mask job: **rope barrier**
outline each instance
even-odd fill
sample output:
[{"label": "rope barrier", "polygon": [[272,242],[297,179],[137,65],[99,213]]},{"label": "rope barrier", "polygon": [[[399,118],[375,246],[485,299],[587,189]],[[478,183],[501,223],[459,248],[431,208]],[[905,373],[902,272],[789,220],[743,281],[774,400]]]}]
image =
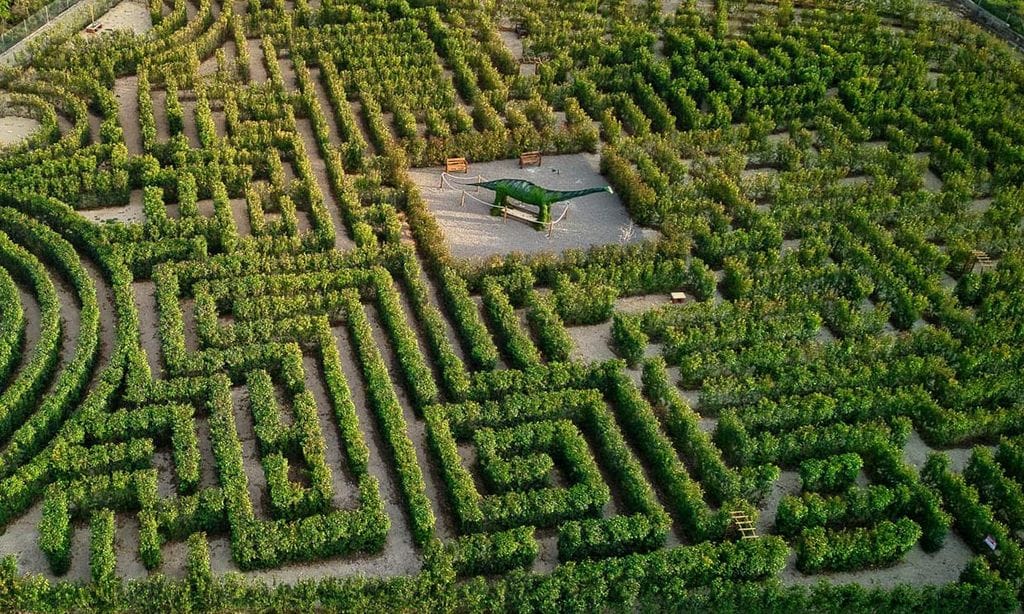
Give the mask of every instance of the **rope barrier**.
[{"label": "rope barrier", "polygon": [[[501,209],[512,208],[523,211],[527,213],[533,213],[531,211],[511,205],[502,206],[496,205],[492,202],[488,202],[474,196],[464,189],[462,191],[462,205],[464,205],[466,196],[492,209]],[[449,187],[453,188],[470,186],[472,182],[460,183],[453,180],[453,176],[449,173],[442,171],[441,176],[441,188]],[[550,238],[554,226],[563,220],[566,216],[571,206],[571,201],[568,201],[560,216],[553,221],[545,222],[534,222],[544,224],[547,228],[547,236]],[[483,179],[479,174],[476,178],[477,182]]]}]

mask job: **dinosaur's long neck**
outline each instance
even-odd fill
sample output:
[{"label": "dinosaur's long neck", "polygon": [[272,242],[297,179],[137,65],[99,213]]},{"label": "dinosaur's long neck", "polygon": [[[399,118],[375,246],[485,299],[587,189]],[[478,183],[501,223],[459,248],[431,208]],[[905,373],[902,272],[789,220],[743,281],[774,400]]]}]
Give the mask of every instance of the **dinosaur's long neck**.
[{"label": "dinosaur's long neck", "polygon": [[548,195],[551,203],[564,201],[570,199],[590,194],[607,191],[607,187],[594,187],[581,190],[569,191],[559,191],[549,190]]}]

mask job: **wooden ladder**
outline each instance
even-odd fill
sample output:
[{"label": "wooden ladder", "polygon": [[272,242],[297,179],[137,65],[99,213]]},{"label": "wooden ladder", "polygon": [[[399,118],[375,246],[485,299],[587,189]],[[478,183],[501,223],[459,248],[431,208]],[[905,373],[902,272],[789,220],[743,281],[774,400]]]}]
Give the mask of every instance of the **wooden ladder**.
[{"label": "wooden ladder", "polygon": [[972,250],[970,255],[974,258],[974,263],[983,271],[994,268],[995,264],[986,252],[978,250]]},{"label": "wooden ladder", "polygon": [[730,516],[734,523],[735,523],[741,534],[742,539],[756,539],[757,537],[756,528],[753,522],[745,511],[738,510],[730,511]]}]

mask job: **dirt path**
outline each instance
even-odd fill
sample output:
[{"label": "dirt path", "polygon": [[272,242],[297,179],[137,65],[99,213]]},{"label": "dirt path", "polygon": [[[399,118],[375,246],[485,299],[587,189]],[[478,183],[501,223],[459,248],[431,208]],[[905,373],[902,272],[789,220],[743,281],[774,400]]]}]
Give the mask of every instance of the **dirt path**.
[{"label": "dirt path", "polygon": [[440,290],[432,279],[427,275],[425,266],[420,255],[414,254],[420,264],[420,279],[427,289],[427,300],[441,315],[447,337],[456,354],[463,363],[467,365],[467,358],[463,347],[458,337],[455,329],[447,312]]},{"label": "dirt path", "polygon": [[249,74],[251,83],[265,83],[268,79],[268,75],[264,61],[264,56],[260,39],[248,39],[247,42],[249,58]]},{"label": "dirt path", "polygon": [[428,450],[425,422],[415,417],[407,392],[401,382],[401,372],[397,356],[384,328],[375,305],[365,305],[365,312],[373,332],[374,338],[391,377],[392,385],[403,412],[403,416],[408,427],[408,433],[416,453],[418,463],[423,473],[427,496],[435,513],[436,520],[435,531],[442,540],[454,538],[455,532],[452,520],[453,516],[448,506],[448,502],[444,494],[444,484],[437,469],[431,461]]},{"label": "dirt path", "polygon": [[87,116],[90,129],[90,140],[92,144],[97,144],[101,142],[101,132],[102,118],[97,115],[92,111],[88,111]]},{"label": "dirt path", "polygon": [[200,452],[200,464],[201,476],[200,487],[203,488],[219,486],[219,481],[215,456],[213,452],[213,447],[208,418],[205,416],[195,415],[193,419],[195,426],[199,452]]},{"label": "dirt path", "polygon": [[230,202],[232,212],[232,216],[239,236],[242,237],[252,236],[252,230],[248,209],[248,205],[246,199],[243,198],[239,199],[231,199]]},{"label": "dirt path", "polygon": [[10,377],[12,382],[18,377],[32,357],[41,335],[41,322],[42,316],[39,304],[34,295],[19,283],[17,285],[25,321],[25,336],[22,350],[18,363],[12,371]]},{"label": "dirt path", "polygon": [[823,580],[833,584],[855,583],[869,589],[890,589],[902,584],[909,584],[914,586],[943,585],[957,582],[961,573],[974,554],[962,539],[954,532],[949,532],[943,547],[937,552],[929,554],[924,552],[920,544],[916,544],[900,561],[891,567],[853,572],[804,575],[795,568],[796,556],[792,553],[780,575],[783,584],[791,585],[795,584],[810,585]]},{"label": "dirt path", "polygon": [[139,155],[143,153],[143,147],[140,123],[140,112],[138,102],[138,76],[117,78],[114,88],[114,92],[118,102],[118,116],[120,125],[122,129],[126,146],[130,155]]},{"label": "dirt path", "polygon": [[159,143],[166,142],[170,137],[169,127],[166,109],[166,102],[167,94],[166,90],[153,90],[151,93],[155,127],[156,127],[156,141]]},{"label": "dirt path", "polygon": [[100,223],[118,222],[124,224],[143,223],[145,219],[143,208],[143,190],[131,190],[128,203],[121,205],[117,205],[92,209],[79,209],[78,213],[83,217],[93,222]]},{"label": "dirt path", "polygon": [[183,133],[187,138],[190,146],[198,149],[201,145],[199,139],[196,118],[197,101],[193,100],[180,100],[183,113]]},{"label": "dirt path", "polygon": [[96,292],[99,311],[99,341],[97,365],[97,373],[110,361],[116,342],[116,308],[112,289],[107,282],[105,277],[97,264],[87,257],[81,257],[82,264],[92,281]]},{"label": "dirt path", "polygon": [[382,553],[372,557],[366,557],[367,571],[372,570],[375,575],[404,575],[418,572],[421,565],[420,557],[414,547],[409,519],[397,484],[397,477],[391,463],[387,448],[377,426],[376,419],[369,405],[363,376],[354,352],[354,348],[344,325],[332,327],[344,375],[348,384],[359,422],[359,430],[370,452],[368,468],[370,474],[378,480],[386,511],[391,524]]},{"label": "dirt path", "polygon": [[341,143],[340,132],[337,125],[335,114],[326,91],[323,85],[319,67],[309,67],[309,72],[315,95],[328,126],[331,144],[337,144]]},{"label": "dirt path", "polygon": [[356,127],[359,129],[367,146],[368,155],[376,155],[377,151],[375,143],[370,134],[368,123],[363,110],[361,101],[356,100],[349,102],[351,112],[354,118]]},{"label": "dirt path", "polygon": [[266,500],[267,496],[267,486],[266,477],[260,462],[249,399],[248,391],[245,386],[236,386],[231,389],[232,404],[238,439],[241,445],[244,472],[247,478],[248,493],[252,506],[254,517],[259,520],[269,520],[270,516]]},{"label": "dirt path", "polygon": [[324,386],[324,377],[321,363],[316,357],[303,355],[303,360],[306,388],[315,398],[321,432],[324,440],[326,462],[332,473],[332,506],[337,509],[354,509],[358,507],[358,483],[352,474],[344,457],[343,448],[331,403]]},{"label": "dirt path", "polygon": [[330,215],[334,231],[334,250],[345,251],[355,249],[355,242],[348,236],[337,201],[331,189],[325,162],[320,154],[320,152],[312,125],[309,119],[303,118],[296,118],[296,124],[297,130],[303,142],[305,152],[324,200],[325,205]]},{"label": "dirt path", "polygon": [[146,355],[151,375],[154,379],[159,380],[165,377],[160,344],[158,314],[155,283],[150,280],[133,282],[133,296],[138,315],[140,337],[142,348]]},{"label": "dirt path", "polygon": [[115,520],[115,547],[116,559],[115,572],[118,577],[124,579],[131,579],[144,578],[148,576],[148,572],[142,562],[139,550],[139,534],[140,526],[136,513],[118,513]]}]

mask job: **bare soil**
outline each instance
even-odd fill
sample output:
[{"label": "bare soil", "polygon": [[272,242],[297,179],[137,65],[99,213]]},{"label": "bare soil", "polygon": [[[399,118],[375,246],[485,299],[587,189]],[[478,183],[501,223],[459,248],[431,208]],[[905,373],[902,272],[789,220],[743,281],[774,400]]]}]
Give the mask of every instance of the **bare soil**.
[{"label": "bare soil", "polygon": [[779,478],[772,486],[761,505],[756,525],[758,533],[762,535],[773,532],[777,508],[783,497],[789,495],[798,495],[800,491],[800,483],[799,474],[794,471],[782,471]]},{"label": "bare soil", "polygon": [[115,544],[116,560],[115,573],[120,578],[125,579],[146,578],[148,572],[142,562],[139,552],[139,522],[136,514],[120,513],[116,515],[115,534]]}]

